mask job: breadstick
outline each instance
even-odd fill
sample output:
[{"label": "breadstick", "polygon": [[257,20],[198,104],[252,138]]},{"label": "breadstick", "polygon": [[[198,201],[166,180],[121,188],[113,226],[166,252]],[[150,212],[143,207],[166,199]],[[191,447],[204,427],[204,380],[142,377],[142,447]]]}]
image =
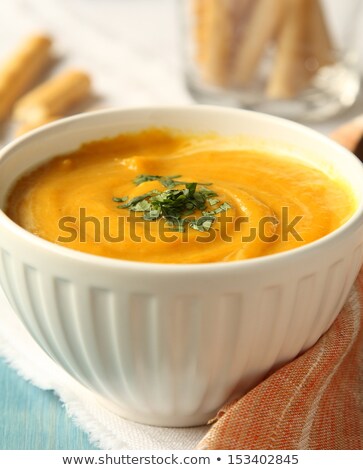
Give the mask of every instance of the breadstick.
[{"label": "breadstick", "polygon": [[306,54],[305,45],[308,32],[308,24],[309,18],[307,4],[306,0],[286,0],[286,13],[282,27],[279,35],[275,61],[274,65],[267,89],[267,94],[270,98],[277,99],[285,99],[293,97],[307,84],[308,78],[308,74],[305,66]]},{"label": "breadstick", "polygon": [[305,62],[306,74],[308,78],[308,81],[311,80],[321,67],[332,64],[334,62],[333,57],[333,49],[329,34],[321,8],[319,0],[305,0],[308,17],[308,33],[305,42],[305,51],[306,55]]},{"label": "breadstick", "polygon": [[311,0],[311,6],[309,24],[309,32],[308,36],[311,50],[310,55],[317,60],[317,68],[334,63],[333,49],[333,45],[319,0]]},{"label": "breadstick", "polygon": [[18,137],[32,130],[42,126],[49,123],[57,120],[61,118],[63,116],[50,116],[48,117],[38,121],[25,122],[18,127],[15,132],[15,136]]},{"label": "breadstick", "polygon": [[[208,37],[207,25],[208,19],[208,9],[210,6],[209,0],[191,0],[192,4],[192,8],[191,13],[195,36],[194,39],[195,40],[196,58],[199,63],[203,63],[205,60]],[[232,35],[233,33],[232,43],[235,43],[245,20],[255,0],[229,0],[229,2],[225,4],[229,11],[231,26],[230,26]]]},{"label": "breadstick", "polygon": [[203,35],[205,47],[202,54],[203,64],[201,70],[204,80],[209,83],[216,85],[224,85],[228,78],[228,69],[231,51],[233,34],[233,27],[231,13],[232,0],[204,0],[207,2],[204,8],[204,26],[205,30]]},{"label": "breadstick", "polygon": [[275,35],[280,26],[284,13],[284,0],[277,1],[265,0],[255,0],[256,4],[252,13],[250,21],[241,42],[238,47],[234,69],[232,73],[232,82],[237,86],[242,86],[248,84],[253,77],[262,55],[268,43]]},{"label": "breadstick", "polygon": [[203,63],[205,58],[206,40],[206,11],[208,4],[205,0],[192,0],[192,11],[191,11],[194,30],[195,37],[194,41],[196,52],[196,60],[201,64]]},{"label": "breadstick", "polygon": [[253,13],[256,5],[256,0],[234,0],[234,4],[232,12],[232,16],[234,24],[233,33],[233,45],[231,57],[229,76],[229,84],[233,86],[234,85],[233,80],[234,66],[237,57],[240,52],[240,46],[245,40],[249,40],[246,36],[246,32]]},{"label": "breadstick", "polygon": [[90,94],[90,78],[86,73],[76,70],[71,70],[56,77],[46,82],[27,94],[23,98],[19,100],[14,109],[14,118],[19,121],[31,122],[34,121],[40,121],[54,115],[63,115],[69,108],[85,99]]},{"label": "breadstick", "polygon": [[34,82],[40,75],[50,62],[51,58],[50,52],[51,46],[51,40],[48,36],[36,35],[26,39],[15,52],[0,68],[0,122],[7,117],[16,101]]}]

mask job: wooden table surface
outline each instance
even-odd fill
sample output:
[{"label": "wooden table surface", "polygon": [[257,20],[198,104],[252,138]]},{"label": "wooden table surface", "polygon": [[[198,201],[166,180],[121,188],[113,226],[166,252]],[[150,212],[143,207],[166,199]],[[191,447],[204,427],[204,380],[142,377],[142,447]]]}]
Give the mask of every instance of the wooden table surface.
[{"label": "wooden table surface", "polygon": [[24,449],[65,449],[70,450],[77,449],[92,450],[96,449],[89,441],[87,435],[67,416],[64,408],[53,392],[40,390],[24,380],[0,358],[0,450],[9,449],[13,450]]}]

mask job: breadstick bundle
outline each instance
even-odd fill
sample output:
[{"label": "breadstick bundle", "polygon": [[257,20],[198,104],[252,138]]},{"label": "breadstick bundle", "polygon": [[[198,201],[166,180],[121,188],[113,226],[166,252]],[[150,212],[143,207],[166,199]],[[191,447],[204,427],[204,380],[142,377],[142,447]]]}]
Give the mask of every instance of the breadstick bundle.
[{"label": "breadstick bundle", "polygon": [[288,99],[294,97],[310,85],[311,80],[321,67],[334,63],[334,50],[321,5],[319,0],[190,0],[193,4],[190,10],[193,18],[192,31],[194,42],[195,60],[201,78],[206,84],[219,87],[237,89],[249,86],[255,80],[260,78],[262,63],[269,57],[269,69],[265,79],[266,95],[273,99]]},{"label": "breadstick bundle", "polygon": [[91,90],[91,81],[88,74],[80,70],[70,70],[63,72],[33,88],[37,81],[41,78],[44,71],[52,63],[52,40],[46,35],[33,35],[25,40],[7,61],[0,66],[0,125],[7,118],[11,116],[19,124],[15,135],[20,135],[42,125],[60,118],[69,113],[78,104],[87,99]]}]

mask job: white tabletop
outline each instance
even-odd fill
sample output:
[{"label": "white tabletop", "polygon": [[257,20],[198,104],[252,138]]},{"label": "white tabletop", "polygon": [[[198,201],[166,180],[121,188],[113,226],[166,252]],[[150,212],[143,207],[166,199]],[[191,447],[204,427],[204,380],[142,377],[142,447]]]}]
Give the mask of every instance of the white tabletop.
[{"label": "white tabletop", "polygon": [[[0,5],[0,60],[26,35],[35,31],[46,31],[54,37],[56,50],[59,60],[51,74],[69,66],[80,67],[90,72],[94,81],[95,99],[90,104],[92,109],[121,106],[133,106],[189,104],[193,102],[183,84],[182,64],[178,41],[178,19],[176,2],[181,0],[1,0]],[[338,124],[360,113],[363,108],[363,98],[360,103],[343,115],[314,127],[324,132],[328,132]],[[9,128],[3,126],[0,136],[0,144],[10,139]]]}]

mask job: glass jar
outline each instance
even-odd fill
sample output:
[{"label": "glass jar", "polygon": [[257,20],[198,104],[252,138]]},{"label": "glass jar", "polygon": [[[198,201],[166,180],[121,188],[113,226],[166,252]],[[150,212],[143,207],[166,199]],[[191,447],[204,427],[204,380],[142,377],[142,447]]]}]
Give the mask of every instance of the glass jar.
[{"label": "glass jar", "polygon": [[356,37],[361,0],[180,0],[183,10],[184,26],[183,37],[187,86],[195,99],[203,103],[227,105],[252,109],[298,120],[323,120],[352,105],[358,96],[360,87],[359,58]]}]

